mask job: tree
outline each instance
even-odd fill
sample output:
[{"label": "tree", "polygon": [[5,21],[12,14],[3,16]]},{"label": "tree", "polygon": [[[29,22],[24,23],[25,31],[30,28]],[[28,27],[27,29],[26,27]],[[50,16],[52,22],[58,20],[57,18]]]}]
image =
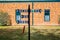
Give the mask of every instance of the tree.
[{"label": "tree", "polygon": [[0,25],[5,25],[3,26],[10,25],[10,19],[8,13],[4,12],[0,12]]}]

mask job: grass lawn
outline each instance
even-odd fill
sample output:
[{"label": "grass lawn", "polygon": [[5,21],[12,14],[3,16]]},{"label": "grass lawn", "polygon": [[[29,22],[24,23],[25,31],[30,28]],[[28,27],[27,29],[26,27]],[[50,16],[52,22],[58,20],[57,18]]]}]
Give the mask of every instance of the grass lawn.
[{"label": "grass lawn", "polygon": [[[0,40],[28,40],[28,31],[26,26],[25,31],[25,32],[26,33],[22,34],[22,27],[19,27],[15,28],[17,27],[13,27],[7,26],[9,27],[3,26],[5,27],[1,26],[0,27]],[[31,30],[30,35],[31,33],[30,37],[31,35],[30,39],[33,40],[60,40],[60,29],[37,29],[33,27],[31,27],[30,32]],[[14,28],[14,29],[13,30],[13,28]]]}]

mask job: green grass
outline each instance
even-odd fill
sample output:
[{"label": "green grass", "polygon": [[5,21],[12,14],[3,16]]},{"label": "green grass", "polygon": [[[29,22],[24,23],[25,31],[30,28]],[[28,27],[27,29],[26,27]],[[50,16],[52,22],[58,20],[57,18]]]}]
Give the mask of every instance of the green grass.
[{"label": "green grass", "polygon": [[20,29],[0,29],[0,40],[27,40],[27,36],[28,38],[27,33],[26,31],[23,35],[22,32],[22,30]]},{"label": "green grass", "polygon": [[[36,29],[31,27],[30,32],[31,30],[30,35],[31,33],[30,37],[31,35],[30,39],[33,40],[60,40],[60,29]],[[0,31],[0,40],[28,40],[28,34],[27,30],[28,31],[26,27],[25,32],[26,33],[22,34],[22,28],[16,29],[11,29],[5,28],[1,26]],[[6,26],[5,25],[5,27],[6,27]]]}]

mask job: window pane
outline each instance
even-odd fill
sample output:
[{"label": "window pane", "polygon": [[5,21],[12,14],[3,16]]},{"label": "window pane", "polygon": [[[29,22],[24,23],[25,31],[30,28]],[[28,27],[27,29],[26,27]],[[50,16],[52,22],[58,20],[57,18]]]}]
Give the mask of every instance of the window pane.
[{"label": "window pane", "polygon": [[45,10],[45,15],[50,15],[50,10],[48,9]]},{"label": "window pane", "polygon": [[21,14],[19,10],[20,9],[16,9],[16,21],[18,24],[21,18]]},{"label": "window pane", "polygon": [[49,21],[49,15],[45,15],[45,21]]},{"label": "window pane", "polygon": [[20,20],[20,15],[17,15],[16,18],[16,20]]}]

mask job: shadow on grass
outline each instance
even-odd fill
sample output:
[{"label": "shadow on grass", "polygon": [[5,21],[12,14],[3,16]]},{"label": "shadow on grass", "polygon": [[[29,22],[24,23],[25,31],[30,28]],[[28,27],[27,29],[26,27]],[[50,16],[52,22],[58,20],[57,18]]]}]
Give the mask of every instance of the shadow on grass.
[{"label": "shadow on grass", "polygon": [[[53,34],[55,33],[49,33],[46,35],[39,33],[41,32],[35,31],[37,32],[31,33],[31,38],[30,36],[31,40],[60,40],[60,37],[56,35]],[[42,28],[42,30],[43,30],[43,29]]]},{"label": "shadow on grass", "polygon": [[[0,40],[28,40],[28,32],[27,34],[26,30],[24,34],[22,34],[22,29],[0,29]],[[60,40],[60,37],[55,35],[51,33],[50,33],[47,35],[39,34],[41,33],[35,30],[35,32],[31,33],[30,37],[31,35],[30,39],[31,37],[31,40]],[[42,30],[43,30],[43,29],[42,28]]]},{"label": "shadow on grass", "polygon": [[28,40],[27,37],[27,33],[26,31],[23,35],[22,33],[22,29],[0,29],[0,40]]}]

